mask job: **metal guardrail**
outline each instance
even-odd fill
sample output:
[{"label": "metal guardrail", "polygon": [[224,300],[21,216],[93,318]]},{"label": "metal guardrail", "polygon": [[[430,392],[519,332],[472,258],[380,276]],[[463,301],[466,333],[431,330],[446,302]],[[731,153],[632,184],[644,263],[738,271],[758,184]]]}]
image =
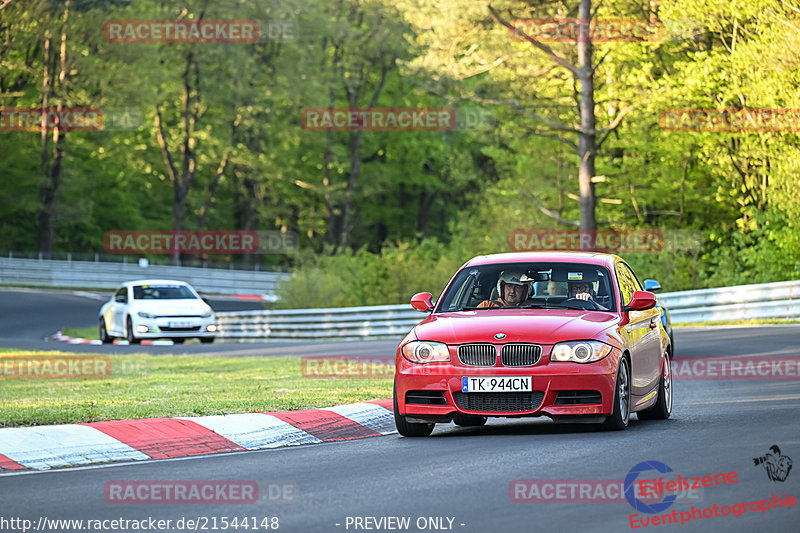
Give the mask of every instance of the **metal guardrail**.
[{"label": "metal guardrail", "polygon": [[286,278],[288,274],[277,272],[156,265],[142,267],[137,263],[126,263],[29,259],[0,257],[0,284],[51,287],[65,287],[107,289],[117,288],[122,282],[139,279],[173,279],[188,282],[200,292],[223,294],[253,294],[264,295],[269,299],[275,298],[279,282]]},{"label": "metal guardrail", "polygon": [[[275,311],[218,312],[219,337],[246,342],[254,342],[266,340],[316,340],[323,339],[358,340],[402,337],[424,318],[423,314],[411,308],[409,304],[327,309],[303,309]],[[697,322],[759,318],[800,318],[800,281],[782,282],[658,294],[659,301],[669,308],[672,324]]]},{"label": "metal guardrail", "polygon": [[667,293],[658,296],[659,301],[669,308],[671,320],[674,324],[696,322],[770,318],[777,319],[791,319],[800,318],[800,281],[787,281],[783,282],[745,285]]},{"label": "metal guardrail", "polygon": [[248,342],[258,342],[266,339],[287,340],[317,340],[321,339],[354,340],[385,338],[400,338],[406,334],[425,317],[407,304],[326,309],[304,309],[273,311],[245,311],[216,313],[219,330],[219,337]]}]

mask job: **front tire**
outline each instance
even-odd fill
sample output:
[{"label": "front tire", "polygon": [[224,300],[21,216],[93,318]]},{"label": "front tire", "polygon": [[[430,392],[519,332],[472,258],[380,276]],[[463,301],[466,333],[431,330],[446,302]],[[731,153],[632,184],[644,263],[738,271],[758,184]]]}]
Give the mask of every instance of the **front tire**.
[{"label": "front tire", "polygon": [[615,388],[614,403],[614,409],[612,415],[607,417],[601,426],[602,429],[609,430],[621,430],[627,428],[630,418],[630,375],[628,361],[623,356],[620,361]]},{"label": "front tire", "polygon": [[213,343],[215,338],[213,337],[201,337],[200,340],[201,343]]},{"label": "front tire", "polygon": [[99,320],[99,335],[100,339],[103,344],[108,344],[113,343],[114,337],[109,336],[107,330],[104,318],[101,317]]},{"label": "front tire", "polygon": [[132,322],[130,315],[129,317],[128,315],[126,323],[126,337],[127,341],[131,344],[137,344],[141,343],[141,339],[136,338],[134,334]]},{"label": "front tire", "polygon": [[658,398],[656,403],[651,407],[636,414],[639,420],[661,420],[668,419],[671,415],[673,395],[671,364],[669,354],[665,354],[664,359],[664,370],[659,381]]},{"label": "front tire", "polygon": [[399,434],[405,437],[426,437],[430,435],[435,427],[435,423],[411,423],[406,421],[406,416],[399,414],[397,396],[396,381],[395,383],[393,393],[393,403],[395,424]]}]

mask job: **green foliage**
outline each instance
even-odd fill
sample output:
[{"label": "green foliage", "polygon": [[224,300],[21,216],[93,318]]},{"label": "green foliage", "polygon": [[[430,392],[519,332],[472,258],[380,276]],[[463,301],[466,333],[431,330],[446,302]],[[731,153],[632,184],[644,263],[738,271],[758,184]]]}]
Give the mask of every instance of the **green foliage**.
[{"label": "green foliage", "polygon": [[[487,4],[470,0],[341,0],[184,2],[179,6],[153,0],[80,0],[64,18],[64,1],[36,0],[11,3],[0,16],[0,94],[3,107],[41,106],[44,36],[64,37],[68,71],[49,105],[136,108],[142,123],[129,131],[67,132],[60,184],[56,194],[54,251],[102,253],[103,233],[113,229],[171,229],[176,190],[169,178],[155,124],[156,107],[163,113],[166,143],[179,168],[187,149],[193,153],[197,171],[186,197],[185,229],[290,230],[299,233],[302,254],[259,256],[261,264],[294,268],[298,276],[286,283],[282,307],[314,307],[403,303],[418,290],[438,293],[458,266],[475,255],[509,250],[508,233],[517,228],[563,228],[538,205],[569,221],[579,215],[576,136],[571,130],[553,130],[532,115],[572,127],[577,123],[575,77],[528,43],[515,39],[489,15]],[[665,130],[658,121],[661,111],[677,108],[800,108],[800,59],[787,51],[800,49],[799,12],[784,0],[611,0],[593,3],[599,17],[659,18],[666,24],[665,38],[651,42],[595,42],[595,113],[598,128],[608,127],[620,111],[627,113],[612,133],[598,135],[597,223],[617,229],[657,228],[674,237],[662,253],[625,255],[642,278],[657,278],[667,291],[799,277],[800,141],[797,131],[683,132]],[[42,136],[36,132],[0,132],[0,249],[35,251],[40,201]],[[295,24],[288,39],[243,44],[135,44],[106,42],[102,24],[109,19],[198,19],[250,19]],[[480,109],[491,123],[441,132],[311,131],[299,124],[303,108],[366,106],[377,91],[377,107],[444,107]],[[576,17],[577,1],[538,2],[498,0],[491,5],[506,18]],[[347,246],[329,247],[347,202],[352,201]],[[552,41],[549,48],[569,62],[577,61],[576,43]],[[185,99],[199,111],[187,137]],[[357,181],[349,182],[354,166],[360,167]]]},{"label": "green foliage", "polygon": [[362,248],[356,251],[347,250],[337,255],[315,255],[306,256],[294,276],[282,284],[279,291],[280,299],[275,308],[298,308],[345,307],[407,303],[412,295],[418,292],[432,292],[435,297],[439,295],[456,269],[466,261],[469,257],[457,258],[449,256],[446,246],[433,239],[427,239],[414,246],[404,243],[384,247],[379,254],[371,253]]}]

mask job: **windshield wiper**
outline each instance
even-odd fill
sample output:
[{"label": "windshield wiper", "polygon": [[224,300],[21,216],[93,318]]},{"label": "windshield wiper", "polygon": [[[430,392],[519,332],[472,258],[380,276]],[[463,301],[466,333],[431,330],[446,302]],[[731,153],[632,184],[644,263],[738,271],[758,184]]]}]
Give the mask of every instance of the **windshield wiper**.
[{"label": "windshield wiper", "polygon": [[518,308],[525,309],[563,309],[582,310],[582,308],[572,307],[573,306],[568,306],[561,304],[530,304],[532,305],[522,306]]}]

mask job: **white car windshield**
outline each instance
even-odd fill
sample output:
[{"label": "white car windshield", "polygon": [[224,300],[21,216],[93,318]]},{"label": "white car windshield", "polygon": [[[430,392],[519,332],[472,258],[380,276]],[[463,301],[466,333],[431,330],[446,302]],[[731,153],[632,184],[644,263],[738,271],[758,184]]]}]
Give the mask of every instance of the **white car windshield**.
[{"label": "white car windshield", "polygon": [[146,300],[150,299],[154,300],[175,299],[196,299],[196,297],[188,287],[181,285],[141,285],[133,287],[133,297],[137,300]]}]

